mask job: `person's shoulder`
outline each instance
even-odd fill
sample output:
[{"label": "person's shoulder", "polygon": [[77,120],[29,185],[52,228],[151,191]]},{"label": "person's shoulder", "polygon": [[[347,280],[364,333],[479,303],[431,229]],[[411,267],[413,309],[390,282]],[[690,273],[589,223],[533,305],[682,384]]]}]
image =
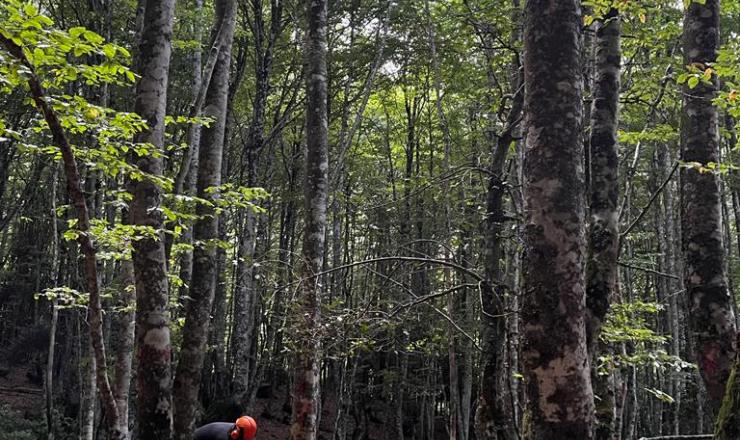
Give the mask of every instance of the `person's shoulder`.
[{"label": "person's shoulder", "polygon": [[196,429],[193,434],[193,440],[228,440],[228,433],[234,425],[233,423],[223,422],[214,422],[202,426]]}]

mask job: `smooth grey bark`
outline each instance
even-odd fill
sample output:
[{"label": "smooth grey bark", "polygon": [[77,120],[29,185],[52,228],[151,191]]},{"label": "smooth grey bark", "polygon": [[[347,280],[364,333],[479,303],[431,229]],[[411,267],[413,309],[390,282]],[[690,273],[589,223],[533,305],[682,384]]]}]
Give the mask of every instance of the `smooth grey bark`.
[{"label": "smooth grey bark", "polygon": [[327,0],[314,0],[306,3],[308,26],[306,38],[306,140],[304,202],[305,225],[300,273],[301,277],[294,319],[294,336],[297,349],[294,362],[293,409],[290,440],[315,440],[318,435],[318,420],[321,352],[320,331],[320,298],[321,286],[319,273],[323,265],[325,233],[327,220],[328,174],[328,120],[327,97]]},{"label": "smooth grey bark", "polygon": [[[182,184],[176,177],[175,186],[175,193],[184,192],[189,195],[195,195],[198,172],[198,150],[200,143],[202,128],[201,124],[191,124],[188,128],[188,150],[187,154],[189,163],[182,165],[178,175],[182,180]],[[193,262],[193,250],[185,250],[180,257],[180,269],[179,276],[182,283],[179,289],[178,297],[183,305],[183,298],[188,296],[192,276]],[[198,46],[191,55],[192,69],[191,85],[194,93],[198,93],[202,85],[202,49]],[[180,238],[181,242],[192,245],[193,241],[191,228],[185,228]],[[202,29],[199,23],[200,19],[196,18],[196,24],[193,29],[194,34],[193,39],[200,42],[202,37]],[[195,0],[194,4],[196,17],[199,17],[202,12],[203,0]]]},{"label": "smooth grey bark", "polygon": [[581,56],[581,16],[580,1],[574,0],[552,2],[544,0],[528,0],[526,4],[524,36],[525,46],[524,68],[526,96],[524,110],[526,131],[526,143],[523,169],[524,179],[524,242],[522,327],[524,338],[521,357],[524,365],[529,423],[525,437],[532,440],[591,439],[594,405],[585,327],[586,310],[585,279],[585,212],[582,119],[583,114]]},{"label": "smooth grey bark", "polygon": [[79,416],[79,440],[94,440],[95,411],[96,401],[95,396],[97,388],[97,383],[95,374],[96,366],[95,358],[92,352],[91,344],[89,340],[89,336],[83,338],[83,333],[80,331],[80,341],[79,345],[80,351],[79,366],[80,399]]},{"label": "smooth grey bark", "polygon": [[236,0],[220,0],[215,2],[216,21],[214,35],[221,33],[217,59],[204,101],[204,114],[213,119],[212,125],[203,128],[198,163],[197,196],[212,203],[211,205],[199,204],[196,210],[197,218],[193,231],[194,246],[193,255],[193,275],[183,331],[183,340],[173,388],[174,429],[173,437],[178,440],[190,440],[193,431],[200,387],[211,313],[216,286],[216,240],[218,236],[218,217],[215,204],[219,194],[209,190],[221,186],[221,173],[228,100],[232,45],[236,19]]},{"label": "smooth grey bark", "polygon": [[[171,409],[171,368],[170,313],[168,305],[168,285],[164,238],[161,233],[158,238],[144,238],[133,243],[133,259],[136,293],[136,316],[137,400],[136,405],[137,438],[144,440],[170,439],[172,418]],[[164,125],[175,0],[145,0],[143,21],[137,55],[139,80],[136,91],[135,112],[148,122],[148,129],[137,136],[136,141],[149,143],[161,151],[164,143]],[[132,225],[152,227],[159,232],[164,225],[159,208],[163,191],[154,182],[145,179],[131,184],[133,198],[130,208],[130,221]],[[140,171],[158,176],[163,174],[162,158],[151,155],[133,158]]]},{"label": "smooth grey bark", "polygon": [[[59,313],[58,304],[58,299],[55,297],[51,302],[51,315],[49,331],[49,339],[45,379],[45,411],[47,427],[47,440],[54,440],[55,431],[54,422],[54,366],[56,347],[56,337]],[[51,267],[51,281],[53,287],[57,287],[59,279],[59,242],[57,222],[57,194],[58,166],[54,166],[51,178],[50,211],[51,237],[51,252],[52,256]],[[0,198],[2,194],[0,191]]]},{"label": "smooth grey bark", "polygon": [[621,19],[616,9],[612,9],[595,24],[596,49],[595,72],[591,118],[589,166],[590,218],[588,236],[588,258],[586,264],[586,299],[587,309],[586,332],[589,355],[593,370],[592,377],[594,392],[598,397],[596,401],[596,423],[594,433],[596,439],[613,439],[616,435],[616,410],[614,390],[615,372],[599,373],[594,364],[599,353],[610,348],[599,341],[600,332],[611,302],[618,293],[618,269],[617,262],[619,247],[618,216],[619,169],[617,134],[621,55],[620,43],[621,31]]},{"label": "smooth grey bark", "polygon": [[[718,176],[713,172],[702,172],[695,167],[682,167],[681,172],[681,212],[682,246],[685,264],[684,271],[684,282],[688,294],[691,331],[696,339],[697,362],[709,396],[710,407],[716,412],[723,398],[726,384],[735,356],[734,338],[735,334],[735,321],[725,272],[726,264],[724,257],[719,185]],[[717,93],[718,84],[715,74],[708,83],[702,81],[694,88],[685,87],[681,123],[681,158],[683,162],[705,165],[719,162],[719,141],[718,110],[712,101]],[[716,61],[719,44],[720,0],[708,0],[703,4],[692,1],[685,12],[683,42],[685,64],[703,71]]]},{"label": "smooth grey bark", "polygon": [[129,394],[132,375],[132,363],[135,335],[135,284],[133,263],[129,258],[121,262],[119,280],[119,295],[117,305],[120,309],[115,316],[116,334],[117,332],[114,348],[115,363],[114,368],[113,392],[119,412],[119,427],[122,437],[126,438],[130,437],[129,428]]}]

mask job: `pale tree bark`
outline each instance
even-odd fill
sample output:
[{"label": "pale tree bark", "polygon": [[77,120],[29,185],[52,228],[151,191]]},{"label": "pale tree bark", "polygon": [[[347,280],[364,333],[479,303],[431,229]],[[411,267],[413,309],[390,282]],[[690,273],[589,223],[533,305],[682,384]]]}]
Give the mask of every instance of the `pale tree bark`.
[{"label": "pale tree bark", "polygon": [[585,208],[582,134],[581,9],[578,0],[547,1],[543,0],[530,0],[526,2],[524,38],[525,42],[524,74],[526,94],[524,111],[527,130],[524,164],[524,205],[525,215],[524,236],[522,329],[524,337],[522,356],[525,373],[529,425],[525,437],[532,440],[591,439],[594,406],[585,328]]},{"label": "pale tree bark", "polygon": [[[201,124],[191,124],[188,128],[188,150],[185,154],[189,163],[183,164],[175,181],[175,192],[182,191],[189,195],[195,195],[198,172],[198,150],[200,143],[202,128]],[[184,298],[188,296],[190,283],[192,279],[193,259],[193,250],[185,250],[180,257],[180,269],[179,276],[183,284],[179,289],[178,296],[182,305]],[[202,49],[198,46],[191,55],[192,69],[191,85],[194,93],[198,94],[202,84]],[[192,231],[189,227],[182,232],[181,242],[192,245],[193,241]],[[202,28],[198,17],[193,30],[194,34],[193,39],[200,43],[202,36]],[[195,16],[200,17],[203,7],[203,0],[194,0]],[[181,188],[177,187],[182,179]]]},{"label": "pale tree bark", "polygon": [[[79,349],[80,353],[79,362],[80,406],[78,415],[79,419],[79,440],[94,440],[95,411],[97,383],[95,375],[96,363],[93,355],[89,337],[83,337],[83,332],[80,330],[80,336]],[[83,329],[82,324],[79,329]]]},{"label": "pale tree bark", "polygon": [[113,390],[119,412],[119,427],[122,437],[126,438],[130,437],[129,428],[129,406],[128,402],[132,372],[132,362],[135,334],[135,285],[133,263],[129,258],[121,262],[119,281],[119,295],[117,305],[122,309],[117,312],[116,321],[116,330],[117,336],[114,349],[115,361],[114,367],[115,371]]},{"label": "pale tree bark", "polygon": [[[45,391],[47,434],[47,440],[54,440],[55,429],[54,424],[54,385],[54,377],[53,373],[54,369],[56,338],[59,311],[58,306],[58,299],[55,297],[51,302],[51,315],[49,334],[49,339],[47,361],[45,379]],[[51,280],[53,288],[58,286],[59,272],[59,242],[57,222],[57,189],[58,171],[59,167],[55,165],[53,169],[51,180],[50,211],[52,257],[51,268]]]},{"label": "pale tree bark", "polygon": [[[718,175],[691,167],[684,167],[681,171],[681,210],[682,248],[685,262],[684,281],[688,295],[691,332],[695,338],[699,368],[707,389],[710,405],[714,412],[719,408],[735,355],[734,339],[735,333],[735,321],[726,279]],[[685,162],[695,162],[705,166],[710,162],[719,163],[719,139],[718,112],[712,101],[717,91],[717,81],[714,74],[710,83],[701,82],[694,88],[685,87],[681,126],[681,159]],[[703,3],[692,1],[686,10],[684,20],[684,64],[705,70],[716,61],[719,42],[720,0],[708,0]]]},{"label": "pale tree bark", "polygon": [[[136,294],[137,396],[137,438],[144,440],[170,439],[172,417],[171,410],[171,346],[169,325],[168,288],[164,239],[161,233],[159,238],[144,238],[133,243],[133,258]],[[138,72],[141,78],[137,84],[135,110],[148,124],[148,130],[137,136],[137,141],[151,143],[156,149],[162,149],[164,142],[164,124],[174,10],[174,0],[145,0],[143,26],[138,47]],[[154,182],[145,179],[131,184],[133,199],[130,208],[130,221],[133,225],[151,227],[158,231],[162,229],[163,222],[159,209],[162,191]],[[135,163],[143,172],[162,176],[163,168],[162,159],[153,155],[135,157]]]},{"label": "pale tree bark", "polygon": [[327,89],[327,0],[314,0],[306,3],[308,23],[306,46],[306,93],[307,97],[306,120],[306,144],[304,198],[305,225],[300,274],[301,278],[294,320],[294,334],[297,350],[294,361],[293,418],[290,433],[291,440],[314,440],[318,437],[319,379],[321,355],[320,328],[320,276],[316,275],[321,271],[324,253],[328,188],[328,126]]},{"label": "pale tree bark", "polygon": [[598,340],[611,301],[618,293],[618,270],[617,261],[619,244],[618,223],[618,195],[619,191],[617,130],[621,55],[620,45],[621,23],[618,11],[613,9],[595,24],[596,40],[595,80],[593,86],[593,107],[591,112],[589,193],[590,197],[590,221],[588,235],[588,259],[586,265],[587,322],[586,326],[589,355],[594,370],[592,376],[594,391],[597,395],[595,435],[596,439],[613,439],[615,434],[616,409],[613,383],[615,371],[600,375],[594,364],[599,353],[609,348]]},{"label": "pale tree bark", "polygon": [[[197,219],[194,226],[193,235],[195,245],[193,253],[193,274],[183,331],[183,340],[173,388],[174,438],[180,440],[190,440],[193,431],[210,320],[217,279],[216,266],[216,241],[218,237],[218,217],[215,206],[200,203],[196,209]],[[212,203],[217,201],[217,193],[208,190],[221,185],[221,173],[228,100],[232,45],[236,18],[236,0],[220,0],[215,2],[216,21],[213,34],[221,33],[218,57],[204,101],[204,114],[213,119],[212,125],[203,129],[198,161],[197,196]]]}]

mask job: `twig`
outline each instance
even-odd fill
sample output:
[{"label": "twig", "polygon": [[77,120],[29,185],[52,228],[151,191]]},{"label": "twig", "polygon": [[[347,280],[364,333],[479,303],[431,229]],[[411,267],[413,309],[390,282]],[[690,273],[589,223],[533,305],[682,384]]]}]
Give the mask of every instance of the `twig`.
[{"label": "twig", "polygon": [[625,231],[620,234],[620,241],[630,233],[639,223],[657,198],[659,194],[663,191],[674,175],[679,166],[679,162],[677,160],[671,170],[671,171],[659,188],[657,189],[648,202],[643,208],[641,212],[629,226]]},{"label": "twig", "polygon": [[674,275],[661,272],[657,271],[653,269],[632,265],[621,261],[617,263],[620,266],[636,270],[638,270],[654,274],[660,276],[673,279],[680,280],[680,277]]}]

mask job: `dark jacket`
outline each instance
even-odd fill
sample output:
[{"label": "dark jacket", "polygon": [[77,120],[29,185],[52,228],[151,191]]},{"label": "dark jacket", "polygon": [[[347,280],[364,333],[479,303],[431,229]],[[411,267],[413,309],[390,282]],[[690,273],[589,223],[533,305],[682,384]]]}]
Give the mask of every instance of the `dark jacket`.
[{"label": "dark jacket", "polygon": [[207,424],[195,430],[193,436],[193,440],[230,440],[229,432],[235,427],[234,423],[220,422],[216,422]]}]

